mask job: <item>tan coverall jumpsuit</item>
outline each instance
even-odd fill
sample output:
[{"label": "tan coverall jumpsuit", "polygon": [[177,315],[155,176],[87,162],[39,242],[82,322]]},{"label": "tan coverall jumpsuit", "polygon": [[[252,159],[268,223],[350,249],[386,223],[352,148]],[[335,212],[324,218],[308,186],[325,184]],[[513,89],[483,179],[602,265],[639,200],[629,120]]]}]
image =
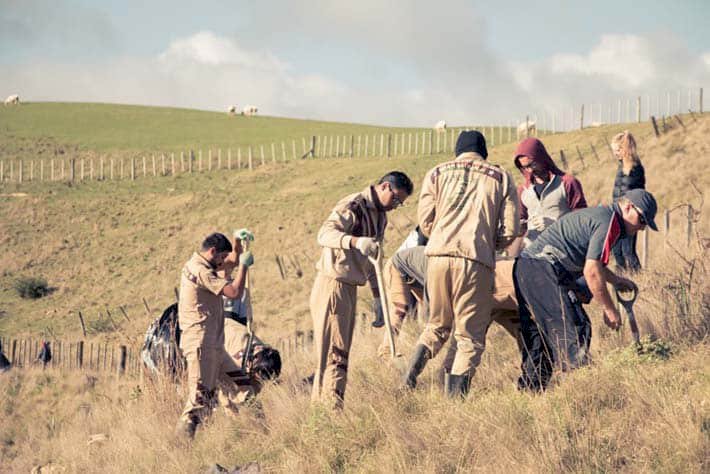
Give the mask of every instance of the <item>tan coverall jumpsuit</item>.
[{"label": "tan coverall jumpsuit", "polygon": [[350,195],[339,201],[320,229],[318,235],[318,243],[322,248],[321,256],[316,266],[318,270],[310,297],[310,309],[314,326],[315,351],[317,360],[311,401],[324,403],[334,408],[342,408],[347,380],[348,364],[355,320],[357,286],[361,286],[368,282],[374,293],[378,291],[375,269],[364,254],[350,247],[351,237],[372,237],[381,243],[387,223],[386,214],[379,202],[373,187],[368,187],[362,192]]},{"label": "tan coverall jumpsuit", "polygon": [[[180,345],[187,362],[187,383],[188,397],[180,420],[197,424],[207,418],[218,402],[233,414],[237,411],[237,404],[244,401],[251,393],[250,385],[244,385],[244,375],[225,350],[223,304],[221,292],[230,281],[218,275],[214,267],[199,254],[195,253],[185,265],[182,270],[179,295],[178,314],[179,323],[182,330]],[[216,397],[216,388],[220,388],[219,398]]]},{"label": "tan coverall jumpsuit", "polygon": [[454,336],[457,343],[457,350],[451,370],[452,375],[473,375],[485,348],[485,335],[490,324],[493,305],[495,250],[506,248],[519,233],[518,203],[516,189],[509,173],[497,166],[487,163],[478,153],[469,152],[460,154],[455,160],[435,166],[424,178],[418,208],[419,224],[423,234],[430,237],[425,250],[428,258],[427,286],[430,308],[430,319],[417,342],[426,346],[434,357],[449,337],[455,322]]}]

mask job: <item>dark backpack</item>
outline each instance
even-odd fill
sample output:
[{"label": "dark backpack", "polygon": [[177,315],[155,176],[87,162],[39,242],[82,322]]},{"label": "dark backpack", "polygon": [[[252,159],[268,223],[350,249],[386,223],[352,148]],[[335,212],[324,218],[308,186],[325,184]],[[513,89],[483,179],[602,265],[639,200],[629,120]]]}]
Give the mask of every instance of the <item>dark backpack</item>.
[{"label": "dark backpack", "polygon": [[185,360],[179,348],[181,332],[178,322],[178,304],[175,303],[164,310],[161,316],[152,322],[145,334],[144,343],[140,353],[145,367],[155,374],[162,373],[178,376],[186,367]]}]

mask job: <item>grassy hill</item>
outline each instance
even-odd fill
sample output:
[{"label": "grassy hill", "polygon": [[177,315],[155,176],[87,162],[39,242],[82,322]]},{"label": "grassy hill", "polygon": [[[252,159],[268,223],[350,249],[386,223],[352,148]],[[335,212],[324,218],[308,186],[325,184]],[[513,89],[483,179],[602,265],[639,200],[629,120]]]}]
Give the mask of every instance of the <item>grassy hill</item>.
[{"label": "grassy hill", "polygon": [[67,153],[81,152],[110,153],[114,154],[159,151],[165,152],[204,148],[225,148],[297,140],[300,148],[301,138],[313,135],[347,135],[351,134],[413,132],[419,129],[388,128],[355,124],[259,116],[246,117],[239,115],[231,116],[226,113],[161,107],[82,103],[25,103],[17,107],[0,107],[0,158],[53,156],[55,151]]},{"label": "grassy hill", "polygon": [[[360,328],[354,346],[346,412],[338,417],[310,407],[298,380],[312,369],[310,354],[287,359],[283,385],[268,388],[262,397],[267,418],[261,419],[249,408],[235,422],[220,415],[201,433],[193,450],[184,452],[169,436],[184,396],[173,388],[104,378],[96,382],[59,373],[21,372],[0,375],[0,402],[6,422],[0,424],[0,471],[19,472],[52,460],[72,472],[104,470],[111,472],[166,470],[194,472],[212,461],[230,465],[255,460],[273,471],[453,472],[470,470],[543,472],[564,471],[704,472],[708,469],[710,410],[708,404],[710,354],[707,349],[708,294],[703,244],[708,233],[707,206],[694,189],[706,190],[710,182],[703,160],[710,148],[710,116],[705,115],[656,139],[648,123],[627,125],[637,137],[649,187],[665,210],[690,201],[700,211],[692,246],[685,248],[685,216],[681,208],[674,211],[668,247],[660,234],[650,235],[651,268],[638,278],[642,296],[637,306],[642,332],[655,334],[673,349],[669,360],[663,345],[651,345],[651,355],[642,359],[627,351],[628,333],[612,334],[602,325],[599,309],[592,307],[595,366],[559,378],[553,391],[541,398],[517,393],[513,387],[518,359],[513,341],[495,327],[468,402],[455,405],[438,394],[434,362],[424,376],[422,392],[404,396],[395,391],[402,361],[392,365],[379,363],[373,353],[382,333]],[[0,336],[38,335],[48,328],[59,337],[77,339],[81,331],[75,311],[82,310],[89,327],[88,340],[138,344],[150,320],[172,301],[180,267],[207,233],[247,226],[256,231],[253,302],[259,333],[268,341],[297,329],[309,329],[308,296],[313,280],[317,229],[341,196],[365,187],[388,170],[400,169],[414,177],[417,192],[425,171],[448,156],[305,160],[244,170],[112,182],[0,184]],[[603,142],[623,127],[609,126],[572,133],[544,136],[543,140],[556,160],[563,149],[591,204],[609,202],[616,166]],[[415,196],[392,215],[385,251],[389,256],[414,223],[417,200]],[[40,300],[22,300],[11,287],[21,276],[44,276],[56,291]],[[90,135],[81,128],[38,119],[37,137],[57,136],[68,143]],[[304,275],[281,280],[275,260],[276,254],[298,259]],[[132,321],[118,321],[119,332],[107,326],[98,312],[126,304]],[[186,143],[177,128],[142,143],[148,148]],[[494,146],[489,159],[512,171],[513,145]],[[30,121],[9,131],[3,114],[2,131],[36,144]],[[83,147],[123,147],[128,133],[113,143],[109,133]],[[408,355],[419,328],[410,323],[402,340],[402,352]],[[89,434],[107,432],[111,441],[85,449]],[[358,312],[368,312],[370,295],[361,289]],[[154,314],[144,314],[142,297],[148,301]],[[214,120],[243,120],[225,115]],[[577,146],[584,157],[584,167],[577,155]]]}]

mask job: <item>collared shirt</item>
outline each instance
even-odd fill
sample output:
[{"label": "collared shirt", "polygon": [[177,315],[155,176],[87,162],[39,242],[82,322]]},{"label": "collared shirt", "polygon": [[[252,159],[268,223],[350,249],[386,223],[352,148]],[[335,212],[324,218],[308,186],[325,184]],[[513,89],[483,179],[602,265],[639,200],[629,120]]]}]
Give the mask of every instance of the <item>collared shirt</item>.
[{"label": "collared shirt", "polygon": [[386,214],[377,198],[374,188],[370,186],[361,192],[350,195],[339,201],[319,230],[317,240],[322,249],[320,258],[316,265],[317,270],[321,274],[351,285],[364,285],[368,280],[373,290],[378,287],[374,268],[366,256],[356,249],[350,247],[351,237],[371,237],[377,241],[382,242],[387,224]]},{"label": "collared shirt", "polygon": [[223,304],[221,294],[223,289],[230,281],[218,275],[216,269],[204,258],[198,253],[194,253],[184,266],[181,273],[178,309],[178,316],[180,327],[182,331],[181,342],[181,347],[195,346],[208,347],[224,347],[224,327]]},{"label": "collared shirt", "polygon": [[425,175],[418,207],[419,225],[424,235],[429,237],[426,249],[426,256],[448,256],[465,258],[477,261],[490,268],[495,268],[495,250],[505,248],[519,233],[518,202],[517,195],[512,178],[509,173],[500,167],[486,162],[479,154],[468,152],[458,156],[455,160],[437,165]]},{"label": "collared shirt", "polygon": [[618,205],[582,209],[565,215],[541,233],[539,237],[528,247],[523,250],[520,257],[546,260],[552,263],[559,263],[573,275],[579,276],[582,272],[587,259],[598,260],[604,265],[608,264],[612,248],[619,238],[626,234]]}]

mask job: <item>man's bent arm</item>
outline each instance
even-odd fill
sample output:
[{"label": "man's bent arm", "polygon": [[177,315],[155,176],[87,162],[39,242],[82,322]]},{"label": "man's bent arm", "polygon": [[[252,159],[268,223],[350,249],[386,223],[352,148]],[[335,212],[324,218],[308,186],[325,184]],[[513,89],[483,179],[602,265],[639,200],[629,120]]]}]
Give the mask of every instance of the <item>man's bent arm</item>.
[{"label": "man's bent arm", "polygon": [[602,265],[600,261],[591,259],[587,259],[584,266],[583,273],[594,299],[606,310],[614,311],[615,307],[612,299],[607,287],[607,272],[611,273]]},{"label": "man's bent arm", "polygon": [[223,288],[222,292],[225,297],[232,299],[237,299],[241,298],[246,280],[246,276],[248,269],[244,265],[240,265],[237,270],[237,273],[234,279]]}]

